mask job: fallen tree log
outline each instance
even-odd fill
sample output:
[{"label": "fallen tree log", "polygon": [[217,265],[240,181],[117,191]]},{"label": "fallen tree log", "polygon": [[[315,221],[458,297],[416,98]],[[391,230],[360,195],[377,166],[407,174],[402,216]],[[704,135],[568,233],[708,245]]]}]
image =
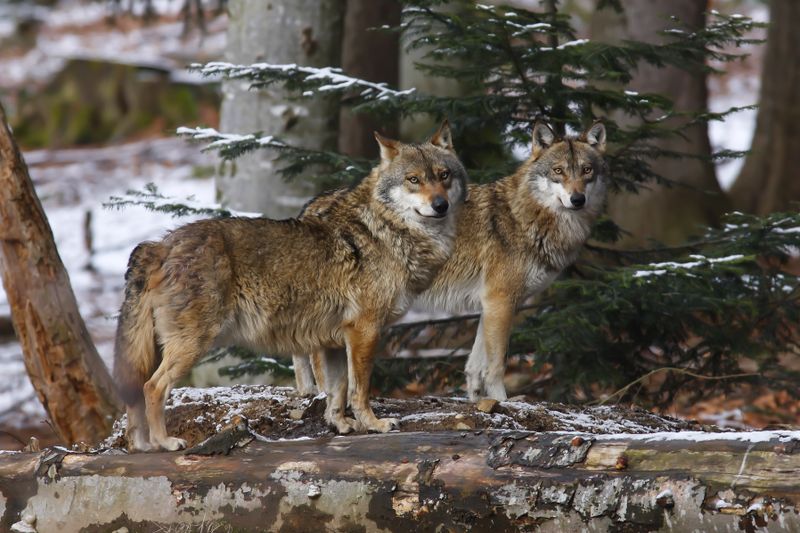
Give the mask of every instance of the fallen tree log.
[{"label": "fallen tree log", "polygon": [[335,436],[322,422],[323,399],[298,396],[285,387],[238,386],[231,388],[173,390],[167,412],[169,432],[190,441],[187,452],[127,455],[122,449],[124,417],[102,449],[83,453],[55,447],[39,453],[0,453],[0,530],[70,533],[74,531],[196,531],[562,531],[586,529],[597,531],[754,531],[769,523],[769,530],[799,531],[800,432],[780,431],[729,433],[636,409],[613,407],[584,408],[522,401],[470,403],[458,398],[377,399],[373,406],[378,416],[396,416],[402,431],[383,435]]},{"label": "fallen tree log", "polygon": [[514,531],[518,530],[567,531],[587,527],[595,531],[753,531],[769,523],[771,530],[800,531],[798,513],[800,458],[797,432],[714,433],[693,432],[605,435],[493,431],[401,433],[266,442],[255,440],[227,455],[80,453],[51,449],[38,454],[0,454],[0,512],[3,528],[46,532],[113,531],[126,526],[129,531],[156,531],[174,525],[192,525],[218,531]]}]

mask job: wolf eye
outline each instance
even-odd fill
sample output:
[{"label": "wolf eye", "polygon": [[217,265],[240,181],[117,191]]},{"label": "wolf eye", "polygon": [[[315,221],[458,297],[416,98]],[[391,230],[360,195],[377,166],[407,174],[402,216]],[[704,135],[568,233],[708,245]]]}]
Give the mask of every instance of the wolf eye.
[{"label": "wolf eye", "polygon": [[450,176],[450,171],[448,170],[444,170],[440,172],[439,176],[442,181],[443,181],[449,178]]},{"label": "wolf eye", "polygon": [[582,170],[583,172],[583,174],[590,174],[592,171],[593,170],[591,166],[584,166]]},{"label": "wolf eye", "polygon": [[415,184],[419,184],[420,182],[419,178],[416,176],[410,176],[406,178],[410,183]]},{"label": "wolf eye", "polygon": [[553,172],[558,175],[560,175],[563,173],[563,169],[559,167],[555,167],[554,169],[553,167]]}]

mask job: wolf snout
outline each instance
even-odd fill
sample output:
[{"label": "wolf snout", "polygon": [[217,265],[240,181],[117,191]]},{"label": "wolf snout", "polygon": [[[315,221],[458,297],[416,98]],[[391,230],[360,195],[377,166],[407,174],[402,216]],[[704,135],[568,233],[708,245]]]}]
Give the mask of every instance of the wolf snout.
[{"label": "wolf snout", "polygon": [[447,212],[449,208],[449,203],[447,199],[443,196],[437,195],[430,204],[435,213],[440,216],[444,216]]},{"label": "wolf snout", "polygon": [[570,199],[571,204],[576,208],[582,208],[586,202],[586,198],[585,194],[576,192],[571,194]]}]

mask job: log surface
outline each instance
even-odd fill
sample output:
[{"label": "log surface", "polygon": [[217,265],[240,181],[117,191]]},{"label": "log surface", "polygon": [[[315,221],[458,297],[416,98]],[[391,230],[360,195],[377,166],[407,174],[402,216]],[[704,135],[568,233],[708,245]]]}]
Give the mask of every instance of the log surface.
[{"label": "log surface", "polygon": [[3,529],[25,518],[40,532],[109,531],[125,526],[132,531],[156,531],[172,524],[204,524],[241,531],[432,531],[442,527],[444,531],[564,531],[589,526],[596,530],[655,531],[753,531],[768,523],[771,530],[800,531],[797,504],[800,488],[796,481],[800,470],[800,432],[708,433],[696,432],[606,435],[481,430],[468,432],[397,433],[264,442],[256,439],[226,455],[198,455],[182,453],[125,454],[115,450],[92,454],[51,449],[38,453],[0,454],[0,509]]},{"label": "log surface", "polygon": [[728,433],[634,409],[615,407],[584,408],[521,401],[473,404],[457,398],[377,399],[372,406],[380,416],[398,416],[401,431],[382,435],[335,436],[322,422],[323,399],[298,396],[286,388],[242,386],[231,388],[173,390],[168,409],[169,432],[187,439],[192,449],[179,453],[128,454],[122,451],[124,418],[99,452],[77,453],[55,448],[38,453],[0,453],[0,531],[10,530],[67,533],[73,531],[211,531],[597,531],[756,531],[768,524],[770,530],[800,531],[797,506],[800,495],[800,432],[783,431]]}]

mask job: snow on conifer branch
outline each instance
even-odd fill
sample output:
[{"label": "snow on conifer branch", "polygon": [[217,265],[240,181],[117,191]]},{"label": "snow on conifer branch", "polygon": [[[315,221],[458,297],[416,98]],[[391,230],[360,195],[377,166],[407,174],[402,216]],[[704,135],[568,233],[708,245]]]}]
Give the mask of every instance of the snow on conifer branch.
[{"label": "snow on conifer branch", "polygon": [[224,159],[232,160],[247,152],[257,149],[270,148],[279,152],[278,158],[287,164],[279,170],[287,178],[300,174],[308,168],[317,168],[324,185],[328,187],[351,183],[368,174],[372,166],[372,161],[354,158],[334,152],[309,149],[289,145],[270,135],[222,133],[213,128],[190,127],[179,127],[176,133],[194,140],[203,141],[210,141],[202,150],[218,150],[220,156]]},{"label": "snow on conifer branch", "polygon": [[406,97],[414,93],[416,89],[398,90],[392,89],[384,83],[377,83],[346,75],[340,68],[330,67],[311,67],[292,64],[280,64],[258,63],[250,65],[239,65],[223,62],[211,62],[206,64],[194,64],[189,67],[207,77],[219,76],[229,79],[245,79],[253,81],[253,87],[260,87],[279,82],[286,84],[288,88],[302,91],[304,96],[312,96],[315,91],[337,93],[354,90],[362,99],[368,100]]},{"label": "snow on conifer branch", "polygon": [[222,158],[231,159],[253,149],[266,147],[278,149],[289,148],[286,144],[269,135],[263,136],[259,134],[244,134],[222,133],[213,128],[207,128],[197,127],[193,128],[185,127],[179,127],[176,131],[177,135],[185,136],[195,140],[201,140],[212,141],[202,150],[218,150]]},{"label": "snow on conifer branch", "polygon": [[153,183],[148,183],[142,191],[128,190],[123,196],[111,196],[108,202],[103,203],[104,207],[112,209],[120,209],[127,206],[141,206],[151,211],[166,213],[174,217],[191,216],[208,216],[225,218],[234,216],[241,217],[261,217],[260,213],[243,212],[227,209],[216,203],[208,204],[199,202],[192,197],[180,199],[165,196],[161,194]]}]

